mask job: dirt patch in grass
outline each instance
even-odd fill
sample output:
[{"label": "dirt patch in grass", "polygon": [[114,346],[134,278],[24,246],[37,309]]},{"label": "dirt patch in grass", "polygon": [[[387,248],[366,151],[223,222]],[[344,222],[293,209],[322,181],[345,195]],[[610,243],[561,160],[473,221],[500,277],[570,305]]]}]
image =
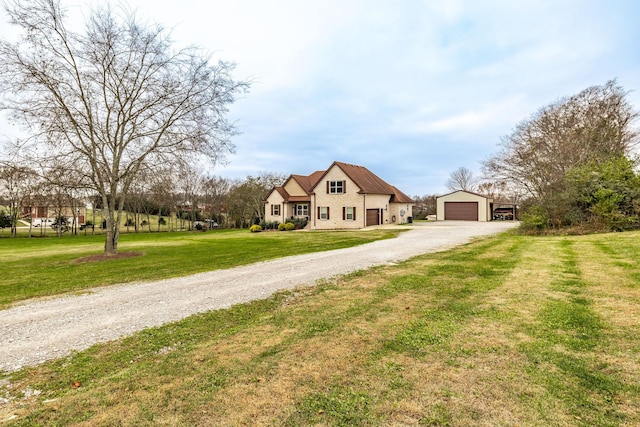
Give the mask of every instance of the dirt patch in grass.
[{"label": "dirt patch in grass", "polygon": [[83,263],[100,262],[110,260],[120,259],[124,259],[142,256],[145,254],[142,252],[119,252],[115,254],[106,254],[102,253],[80,258],[75,260],[74,263]]}]

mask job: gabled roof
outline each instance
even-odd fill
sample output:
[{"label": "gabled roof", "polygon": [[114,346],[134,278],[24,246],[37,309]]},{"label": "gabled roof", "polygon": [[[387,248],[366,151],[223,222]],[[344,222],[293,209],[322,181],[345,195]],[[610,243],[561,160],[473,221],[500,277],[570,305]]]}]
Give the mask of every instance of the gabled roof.
[{"label": "gabled roof", "polygon": [[286,200],[289,198],[289,195],[287,191],[281,186],[276,186],[275,189],[282,197],[285,201]]},{"label": "gabled roof", "polygon": [[392,186],[394,193],[390,201],[392,203],[413,203],[413,199],[402,192],[396,187]]},{"label": "gabled roof", "polygon": [[275,192],[279,193],[281,197],[285,200],[287,200],[289,196],[286,190],[281,186],[276,186],[272,188],[272,189],[268,194],[263,202],[267,203],[267,201],[271,195]]},{"label": "gabled roof", "polygon": [[384,194],[392,196],[390,201],[400,203],[412,203],[413,201],[410,197],[403,193],[395,187],[389,184],[379,177],[363,166],[361,166],[335,161],[318,180],[317,184],[331,168],[335,166],[340,168],[360,189],[359,193],[372,194]]},{"label": "gabled roof", "polygon": [[311,193],[313,188],[317,183],[322,176],[324,175],[325,171],[317,171],[308,176],[292,174],[289,179],[293,179],[304,189],[307,194]]},{"label": "gabled roof", "polygon": [[[295,174],[290,175],[282,186],[275,186],[269,194],[269,197],[274,191],[278,192],[285,202],[309,202],[312,188],[313,188],[325,171],[317,171],[308,176]],[[284,187],[291,180],[295,180],[306,193],[306,195],[290,195]]]},{"label": "gabled roof", "polygon": [[439,196],[438,197],[438,198],[443,197],[460,192],[471,194],[477,196],[488,199],[493,200],[491,197],[477,193],[465,190],[458,190]]},{"label": "gabled roof", "polygon": [[[390,185],[365,167],[336,161],[334,161],[330,167],[325,171],[317,171],[308,176],[295,174],[290,175],[283,185],[275,187],[270,194],[275,190],[279,193],[286,202],[301,202],[310,201],[310,196],[315,188],[329,171],[335,166],[340,168],[360,189],[359,193],[372,194],[382,194],[391,196],[390,203],[414,203],[411,198],[394,186]],[[284,188],[288,181],[294,179],[307,194],[304,196],[291,196]]]},{"label": "gabled roof", "polygon": [[375,194],[394,194],[393,187],[367,169],[366,167],[339,162],[335,161],[332,165],[340,168],[360,189],[360,193]]},{"label": "gabled roof", "polygon": [[[267,197],[267,200],[274,191],[278,192],[285,202],[310,202],[310,196],[309,194],[298,196],[293,196],[288,193],[282,186],[276,186],[269,194]],[[266,204],[266,199],[265,202]]]}]

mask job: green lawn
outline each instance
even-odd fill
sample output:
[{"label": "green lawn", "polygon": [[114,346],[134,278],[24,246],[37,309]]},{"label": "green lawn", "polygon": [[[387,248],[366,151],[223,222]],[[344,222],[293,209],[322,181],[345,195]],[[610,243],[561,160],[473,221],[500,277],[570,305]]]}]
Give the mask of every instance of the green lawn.
[{"label": "green lawn", "polygon": [[104,236],[67,236],[63,237],[0,239],[0,308],[14,302],[36,297],[54,295],[99,286],[143,280],[160,279],[225,268],[286,256],[347,247],[396,236],[399,230],[376,230],[341,232],[273,232],[251,233],[246,230],[221,230],[205,232],[193,232],[121,234],[119,246],[119,252],[142,252],[142,256],[98,262],[79,262],[83,257],[104,252]]},{"label": "green lawn", "polygon": [[378,267],[307,288],[281,293],[267,299],[198,315],[108,344],[101,344],[67,358],[0,377],[0,396],[10,400],[0,406],[0,419],[8,426],[64,425],[69,426],[191,426],[195,425],[338,426],[636,426],[640,421],[640,232],[570,237],[535,237],[507,234],[483,239],[446,252],[421,256],[397,265]]}]

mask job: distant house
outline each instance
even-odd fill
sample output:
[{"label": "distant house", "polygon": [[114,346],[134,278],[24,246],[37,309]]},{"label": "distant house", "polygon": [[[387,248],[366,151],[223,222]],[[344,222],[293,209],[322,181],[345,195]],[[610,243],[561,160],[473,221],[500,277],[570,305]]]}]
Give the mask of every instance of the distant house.
[{"label": "distant house", "polygon": [[335,161],[326,171],[317,171],[309,175],[291,175],[282,186],[276,187],[269,194],[265,203],[265,220],[283,222],[292,217],[302,217],[308,220],[308,228],[317,230],[326,229],[354,229],[385,224],[403,224],[411,221],[413,200],[395,187],[389,184],[363,166],[349,164]]},{"label": "distant house", "polygon": [[65,218],[68,224],[84,224],[86,213],[86,207],[78,202],[78,206],[61,206],[55,207],[49,204],[41,204],[37,206],[24,206],[22,209],[22,219],[30,221],[33,227],[49,226],[55,222],[56,218],[61,217]]}]

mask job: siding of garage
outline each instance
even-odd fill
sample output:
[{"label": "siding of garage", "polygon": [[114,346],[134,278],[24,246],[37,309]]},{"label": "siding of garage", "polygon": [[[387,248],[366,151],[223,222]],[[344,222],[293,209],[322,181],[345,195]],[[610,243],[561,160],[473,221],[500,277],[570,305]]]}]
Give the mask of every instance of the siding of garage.
[{"label": "siding of garage", "polygon": [[[437,197],[437,209],[436,216],[437,220],[463,220],[478,221],[482,222],[491,220],[492,199],[479,194],[461,190],[441,196]],[[475,213],[471,213],[472,206],[475,207]],[[455,204],[460,202],[460,206]]]},{"label": "siding of garage", "polygon": [[445,202],[445,220],[455,220],[478,221],[478,202]]}]

